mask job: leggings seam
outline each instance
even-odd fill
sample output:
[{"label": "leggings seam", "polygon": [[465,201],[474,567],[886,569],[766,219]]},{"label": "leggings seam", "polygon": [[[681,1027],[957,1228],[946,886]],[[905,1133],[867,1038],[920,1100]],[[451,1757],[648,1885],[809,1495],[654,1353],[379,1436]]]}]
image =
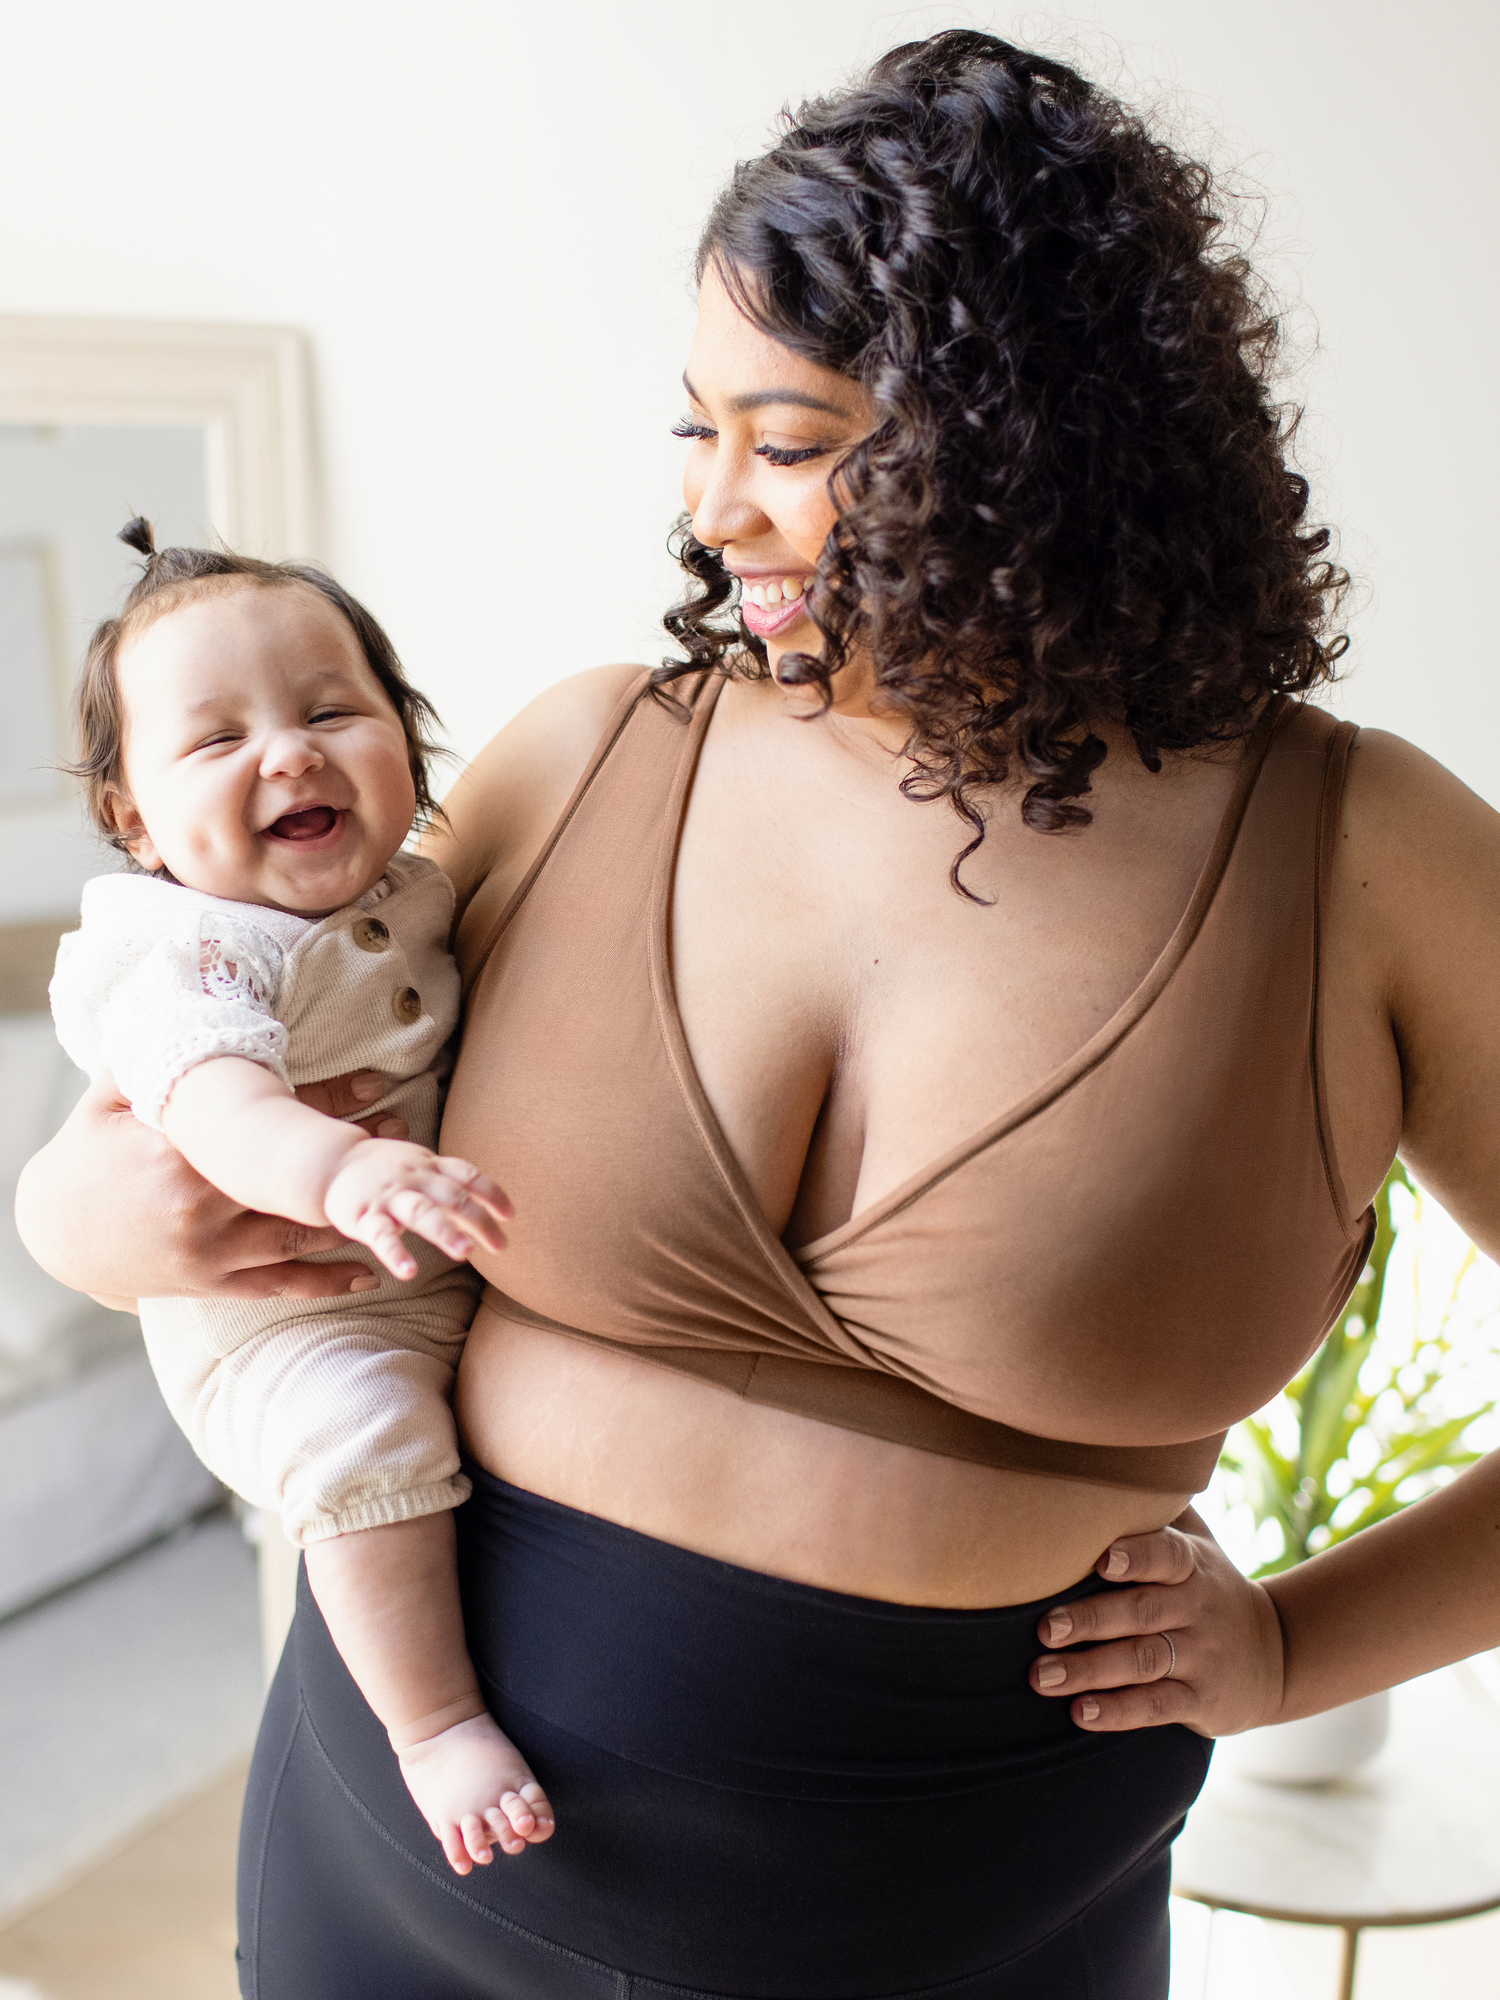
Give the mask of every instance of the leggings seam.
[{"label": "leggings seam", "polygon": [[[675,1781],[735,1795],[804,1804],[850,1804],[849,1794],[842,1791],[785,1791],[704,1776],[634,1754],[572,1728],[554,1716],[526,1702],[476,1664],[476,1674],[486,1690],[509,1707],[517,1709],[563,1735],[619,1762],[657,1773]],[[889,1793],[873,1790],[856,1802],[876,1804],[902,1802],[915,1797],[922,1801],[971,1796],[974,1792],[999,1791],[1009,1784],[1026,1783],[1046,1774],[1046,1766],[1039,1761],[1037,1768],[1006,1779],[987,1777],[935,1785],[916,1794],[909,1786],[896,1785]],[[1084,1754],[1092,1759],[1102,1758],[1110,1748],[1107,1737],[1100,1737],[1096,1749]]]},{"label": "leggings seam", "polygon": [[[334,1781],[360,1816],[404,1861],[463,1906],[499,1928],[548,1953],[609,1979],[615,2000],[643,2000],[647,1993],[676,1996],[676,2000],[744,2000],[741,1996],[657,1980],[646,1974],[631,1974],[531,1930],[465,1894],[462,1889],[405,1847],[349,1786],[320,1737],[305,1704],[299,1696],[299,1729],[304,1726]],[[1091,1996],[1094,1989],[1093,1971],[1081,1931],[1084,1920],[1097,1903],[1171,1844],[1167,1838],[1131,1863],[1055,1929],[1009,1957],[949,1981],[879,1996],[879,2000],[941,2000],[944,1995],[958,1996],[974,1982],[1021,1965],[1029,1957],[1073,1933],[1078,1946]],[[296,1734],[295,1729],[281,1768],[289,1761]]]},{"label": "leggings seam", "polygon": [[299,1701],[298,1719],[290,1733],[271,1787],[256,1864],[251,1910],[252,1952],[250,1963],[251,1990],[243,2000],[259,2000],[260,1932],[266,1862],[279,1794],[305,1714]]},{"label": "leggings seam", "polygon": [[304,1722],[313,1743],[333,1779],[362,1818],[408,1864],[466,1908],[478,1914],[496,1926],[541,1949],[595,1973],[608,1975],[614,1984],[618,2000],[628,2000],[628,1984],[623,1991],[619,1983],[624,1976],[619,1970],[525,1927],[464,1893],[462,1889],[405,1847],[349,1786],[320,1737],[304,1702],[300,1702],[300,1724]]}]

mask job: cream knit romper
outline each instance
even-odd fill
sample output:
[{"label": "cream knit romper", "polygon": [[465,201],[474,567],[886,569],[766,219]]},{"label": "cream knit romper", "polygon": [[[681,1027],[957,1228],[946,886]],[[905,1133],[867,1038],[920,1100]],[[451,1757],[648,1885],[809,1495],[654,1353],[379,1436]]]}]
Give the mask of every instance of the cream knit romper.
[{"label": "cream knit romper", "polygon": [[[221,900],[135,872],[95,878],[84,889],[81,928],[63,938],[50,996],[58,1035],[69,1056],[93,1078],[107,1068],[137,1117],[157,1130],[176,1079],[199,1062],[230,1054],[260,1062],[292,1087],[366,1068],[387,1072],[392,1088],[360,1117],[398,1112],[419,1144],[434,1145],[459,999],[458,973],[446,947],[454,894],[443,873],[427,860],[398,854],[381,882],[357,903],[320,920]],[[242,1498],[279,1513],[289,1538],[298,1544],[448,1509],[467,1497],[448,1398],[479,1288],[477,1275],[419,1239],[407,1237],[420,1273],[405,1283],[382,1271],[379,1290],[335,1299],[250,1301],[167,1298],[139,1302],[147,1351],[169,1407],[204,1463]],[[361,1245],[317,1253],[324,1261],[373,1261]]]}]

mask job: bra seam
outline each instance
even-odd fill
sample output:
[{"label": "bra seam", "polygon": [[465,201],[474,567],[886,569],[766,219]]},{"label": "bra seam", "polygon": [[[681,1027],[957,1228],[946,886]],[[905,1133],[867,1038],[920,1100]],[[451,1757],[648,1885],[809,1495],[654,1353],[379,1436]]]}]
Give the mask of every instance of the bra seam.
[{"label": "bra seam", "polygon": [[835,1352],[874,1368],[880,1364],[852,1341],[848,1331],[827,1306],[790,1252],[774,1233],[749,1188],[740,1184],[744,1172],[711,1112],[687,1042],[670,965],[670,925],[677,861],[693,783],[716,702],[705,713],[698,733],[684,744],[670,791],[653,874],[647,925],[647,955],[654,1016],[681,1097],[702,1147],[762,1256],[805,1321],[810,1319]]}]

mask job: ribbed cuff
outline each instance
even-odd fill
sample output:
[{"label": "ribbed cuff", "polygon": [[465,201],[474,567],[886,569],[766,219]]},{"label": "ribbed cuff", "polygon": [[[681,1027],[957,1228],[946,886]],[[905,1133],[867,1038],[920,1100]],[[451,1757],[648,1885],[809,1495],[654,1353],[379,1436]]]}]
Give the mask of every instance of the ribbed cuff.
[{"label": "ribbed cuff", "polygon": [[388,1494],[373,1496],[330,1515],[317,1516],[308,1521],[283,1520],[283,1528],[292,1543],[303,1547],[344,1534],[392,1524],[452,1509],[466,1501],[472,1489],[470,1481],[461,1474],[440,1482]]}]

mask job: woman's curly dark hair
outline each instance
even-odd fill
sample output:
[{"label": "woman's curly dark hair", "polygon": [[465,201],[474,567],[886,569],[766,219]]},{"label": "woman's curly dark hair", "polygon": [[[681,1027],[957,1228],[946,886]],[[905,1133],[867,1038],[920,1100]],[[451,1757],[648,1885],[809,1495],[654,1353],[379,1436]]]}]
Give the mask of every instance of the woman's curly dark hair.
[{"label": "woman's curly dark hair", "polygon": [[[711,213],[698,248],[697,277],[715,269],[749,319],[798,354],[862,383],[875,404],[876,425],[835,472],[838,521],[822,554],[810,604],[825,650],[786,657],[780,675],[822,690],[855,648],[869,648],[884,696],[910,722],[908,796],[948,799],[974,832],[953,873],[984,837],[978,789],[1024,772],[1023,820],[1046,832],[1088,824],[1083,798],[1106,747],[1088,724],[1110,717],[1129,729],[1144,760],[1245,734],[1267,695],[1303,693],[1330,677],[1348,641],[1328,628],[1350,579],[1327,558],[1329,530],[1305,526],[1309,484],[1285,462],[1298,415],[1271,396],[1281,330],[1247,261],[1229,239],[1209,170],[1152,135],[1136,115],[1066,66],[976,31],[952,31],[890,51],[853,87],[787,113],[771,150],[737,167]],[[664,621],[688,657],[663,664],[658,686],[704,668],[763,677],[766,651],[737,618],[736,581],[682,517],[673,544],[694,585]]]}]

